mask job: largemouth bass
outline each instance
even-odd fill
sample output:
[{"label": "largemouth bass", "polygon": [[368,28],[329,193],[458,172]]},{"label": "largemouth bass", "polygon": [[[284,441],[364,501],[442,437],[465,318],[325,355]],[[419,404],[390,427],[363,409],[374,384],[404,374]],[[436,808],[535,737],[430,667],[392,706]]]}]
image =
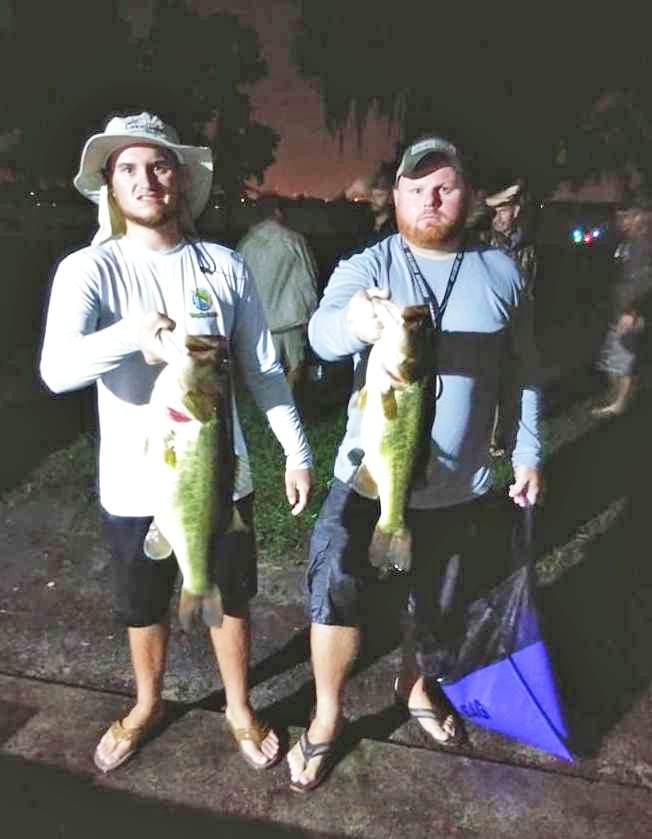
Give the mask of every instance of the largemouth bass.
[{"label": "largemouth bass", "polygon": [[411,536],[405,522],[406,503],[419,461],[425,466],[434,411],[434,381],[435,365],[434,330],[427,305],[400,307],[387,300],[373,300],[377,315],[383,325],[381,336],[371,349],[368,359],[365,384],[358,396],[358,405],[362,411],[361,434],[364,456],[354,479],[354,488],[367,497],[379,498],[380,514],[369,548],[369,561],[379,569],[408,571],[411,564]]},{"label": "largemouth bass", "polygon": [[186,336],[185,351],[167,355],[170,359],[157,378],[150,401],[151,431],[148,439],[147,452],[156,499],[154,519],[145,540],[144,551],[151,559],[162,559],[174,553],[183,577],[178,613],[181,626],[188,632],[195,618],[200,615],[208,626],[220,626],[223,618],[222,596],[214,580],[214,564],[219,561],[211,550],[212,538],[221,530],[245,528],[232,502],[235,468],[233,437],[233,407],[228,339],[222,336]]}]

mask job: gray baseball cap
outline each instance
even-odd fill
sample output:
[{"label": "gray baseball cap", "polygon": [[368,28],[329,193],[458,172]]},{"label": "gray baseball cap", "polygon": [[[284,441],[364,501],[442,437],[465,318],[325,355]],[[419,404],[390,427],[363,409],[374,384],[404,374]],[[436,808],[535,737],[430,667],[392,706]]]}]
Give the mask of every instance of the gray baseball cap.
[{"label": "gray baseball cap", "polygon": [[458,149],[451,143],[445,139],[437,136],[431,136],[422,139],[409,146],[404,153],[396,173],[395,184],[401,176],[412,174],[424,159],[431,155],[441,156],[447,160],[452,167],[464,175],[464,167]]}]

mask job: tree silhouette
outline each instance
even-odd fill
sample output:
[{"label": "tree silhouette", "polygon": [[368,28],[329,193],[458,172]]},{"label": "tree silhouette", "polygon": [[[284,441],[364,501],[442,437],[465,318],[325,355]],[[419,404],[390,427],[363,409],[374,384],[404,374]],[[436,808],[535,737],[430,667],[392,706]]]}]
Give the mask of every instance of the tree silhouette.
[{"label": "tree silhouette", "polygon": [[[316,83],[324,101],[327,125],[332,132],[341,132],[351,118],[361,129],[373,107],[400,126],[404,143],[427,131],[443,134],[459,144],[469,157],[476,180],[489,188],[498,188],[517,176],[526,176],[535,192],[543,194],[564,177],[582,178],[597,170],[620,170],[626,165],[622,156],[628,146],[627,165],[638,165],[648,171],[646,146],[630,142],[650,121],[652,109],[648,93],[629,98],[630,118],[623,124],[617,145],[613,133],[604,134],[609,108],[601,113],[595,109],[609,91],[642,90],[647,74],[647,32],[633,21],[624,29],[615,9],[607,15],[579,4],[556,8],[555,4],[529,5],[525,16],[523,4],[447,4],[414,0],[402,9],[393,4],[358,2],[299,0],[299,23],[293,42],[293,57],[302,75]],[[620,22],[619,38],[613,35]]]},{"label": "tree silhouette", "polygon": [[9,151],[18,166],[29,177],[48,175],[70,176],[76,168],[81,140],[99,125],[107,110],[120,100],[133,75],[135,54],[129,40],[129,27],[118,17],[114,3],[91,4],[82,0],[60,0],[56,3],[42,3],[37,0],[21,0],[14,5],[10,28],[0,34],[0,70],[3,80],[3,95],[0,107],[0,132],[16,129],[20,131],[21,141]]},{"label": "tree silhouette", "polygon": [[211,144],[215,159],[215,181],[231,203],[239,201],[242,182],[249,177],[262,181],[264,169],[272,163],[279,136],[269,127],[252,120],[249,96],[240,89],[263,78],[267,71],[255,29],[242,24],[235,15],[215,14],[201,18],[182,0],[159,0],[153,10],[152,26],[147,35],[136,40],[126,22],[118,14],[116,0],[93,3],[82,0],[63,0],[50,4],[35,0],[22,0],[16,5],[10,29],[0,33],[0,70],[5,81],[0,109],[0,134],[19,128],[22,141],[6,152],[24,173],[72,177],[77,167],[82,140],[102,127],[108,114],[151,110],[176,126],[183,142]]},{"label": "tree silhouette", "polygon": [[143,55],[140,83],[142,100],[153,103],[160,113],[169,115],[173,102],[174,120],[182,136],[191,141],[212,145],[215,166],[215,183],[223,190],[227,209],[239,202],[243,182],[250,177],[262,182],[265,170],[274,160],[274,151],[280,138],[270,127],[252,120],[250,98],[240,87],[257,82],[267,74],[267,66],[261,55],[257,33],[252,27],[243,25],[235,15],[217,13],[200,18],[189,9],[183,0],[159,0],[148,38],[140,44]]}]

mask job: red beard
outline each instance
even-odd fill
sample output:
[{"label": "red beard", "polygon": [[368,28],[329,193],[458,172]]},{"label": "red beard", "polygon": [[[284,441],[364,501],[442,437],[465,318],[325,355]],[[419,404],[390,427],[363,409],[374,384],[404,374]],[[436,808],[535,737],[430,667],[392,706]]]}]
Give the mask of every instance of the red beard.
[{"label": "red beard", "polygon": [[430,223],[425,227],[407,223],[397,211],[397,225],[400,232],[408,242],[418,247],[436,249],[444,249],[446,245],[456,240],[464,227],[464,219],[453,221],[444,220]]}]

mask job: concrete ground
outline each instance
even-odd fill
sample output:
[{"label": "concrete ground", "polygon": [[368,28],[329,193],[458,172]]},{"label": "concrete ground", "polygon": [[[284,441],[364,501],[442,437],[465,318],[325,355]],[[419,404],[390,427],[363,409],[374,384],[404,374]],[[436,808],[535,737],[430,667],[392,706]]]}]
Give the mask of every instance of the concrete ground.
[{"label": "concrete ground", "polygon": [[[392,703],[392,680],[400,658],[398,623],[404,593],[400,579],[377,585],[370,596],[365,646],[347,692],[345,712],[349,720],[339,761],[324,784],[310,796],[290,792],[285,762],[266,772],[254,772],[241,758],[223,723],[223,693],[204,634],[184,635],[174,622],[165,694],[170,714],[163,732],[120,770],[105,778],[95,771],[91,754],[102,731],[128,709],[134,687],[123,633],[112,622],[107,596],[108,555],[96,533],[79,533],[77,556],[66,555],[61,537],[76,526],[63,502],[46,511],[29,502],[6,512],[0,532],[0,783],[3,823],[15,825],[19,836],[137,836],[288,837],[456,837],[478,839],[527,836],[531,839],[641,839],[652,836],[652,564],[649,559],[648,432],[652,409],[648,395],[628,416],[595,426],[572,445],[560,448],[548,464],[549,495],[540,517],[541,551],[555,550],[603,510],[617,505],[615,520],[583,546],[583,560],[541,589],[541,610],[578,758],[572,764],[469,723],[469,745],[449,752],[423,742],[417,722],[405,722]],[[252,699],[256,707],[293,743],[308,720],[313,701],[303,601],[303,569],[294,565],[281,569],[261,569],[260,593],[253,605]],[[565,398],[560,384],[555,399],[561,411]]]}]

